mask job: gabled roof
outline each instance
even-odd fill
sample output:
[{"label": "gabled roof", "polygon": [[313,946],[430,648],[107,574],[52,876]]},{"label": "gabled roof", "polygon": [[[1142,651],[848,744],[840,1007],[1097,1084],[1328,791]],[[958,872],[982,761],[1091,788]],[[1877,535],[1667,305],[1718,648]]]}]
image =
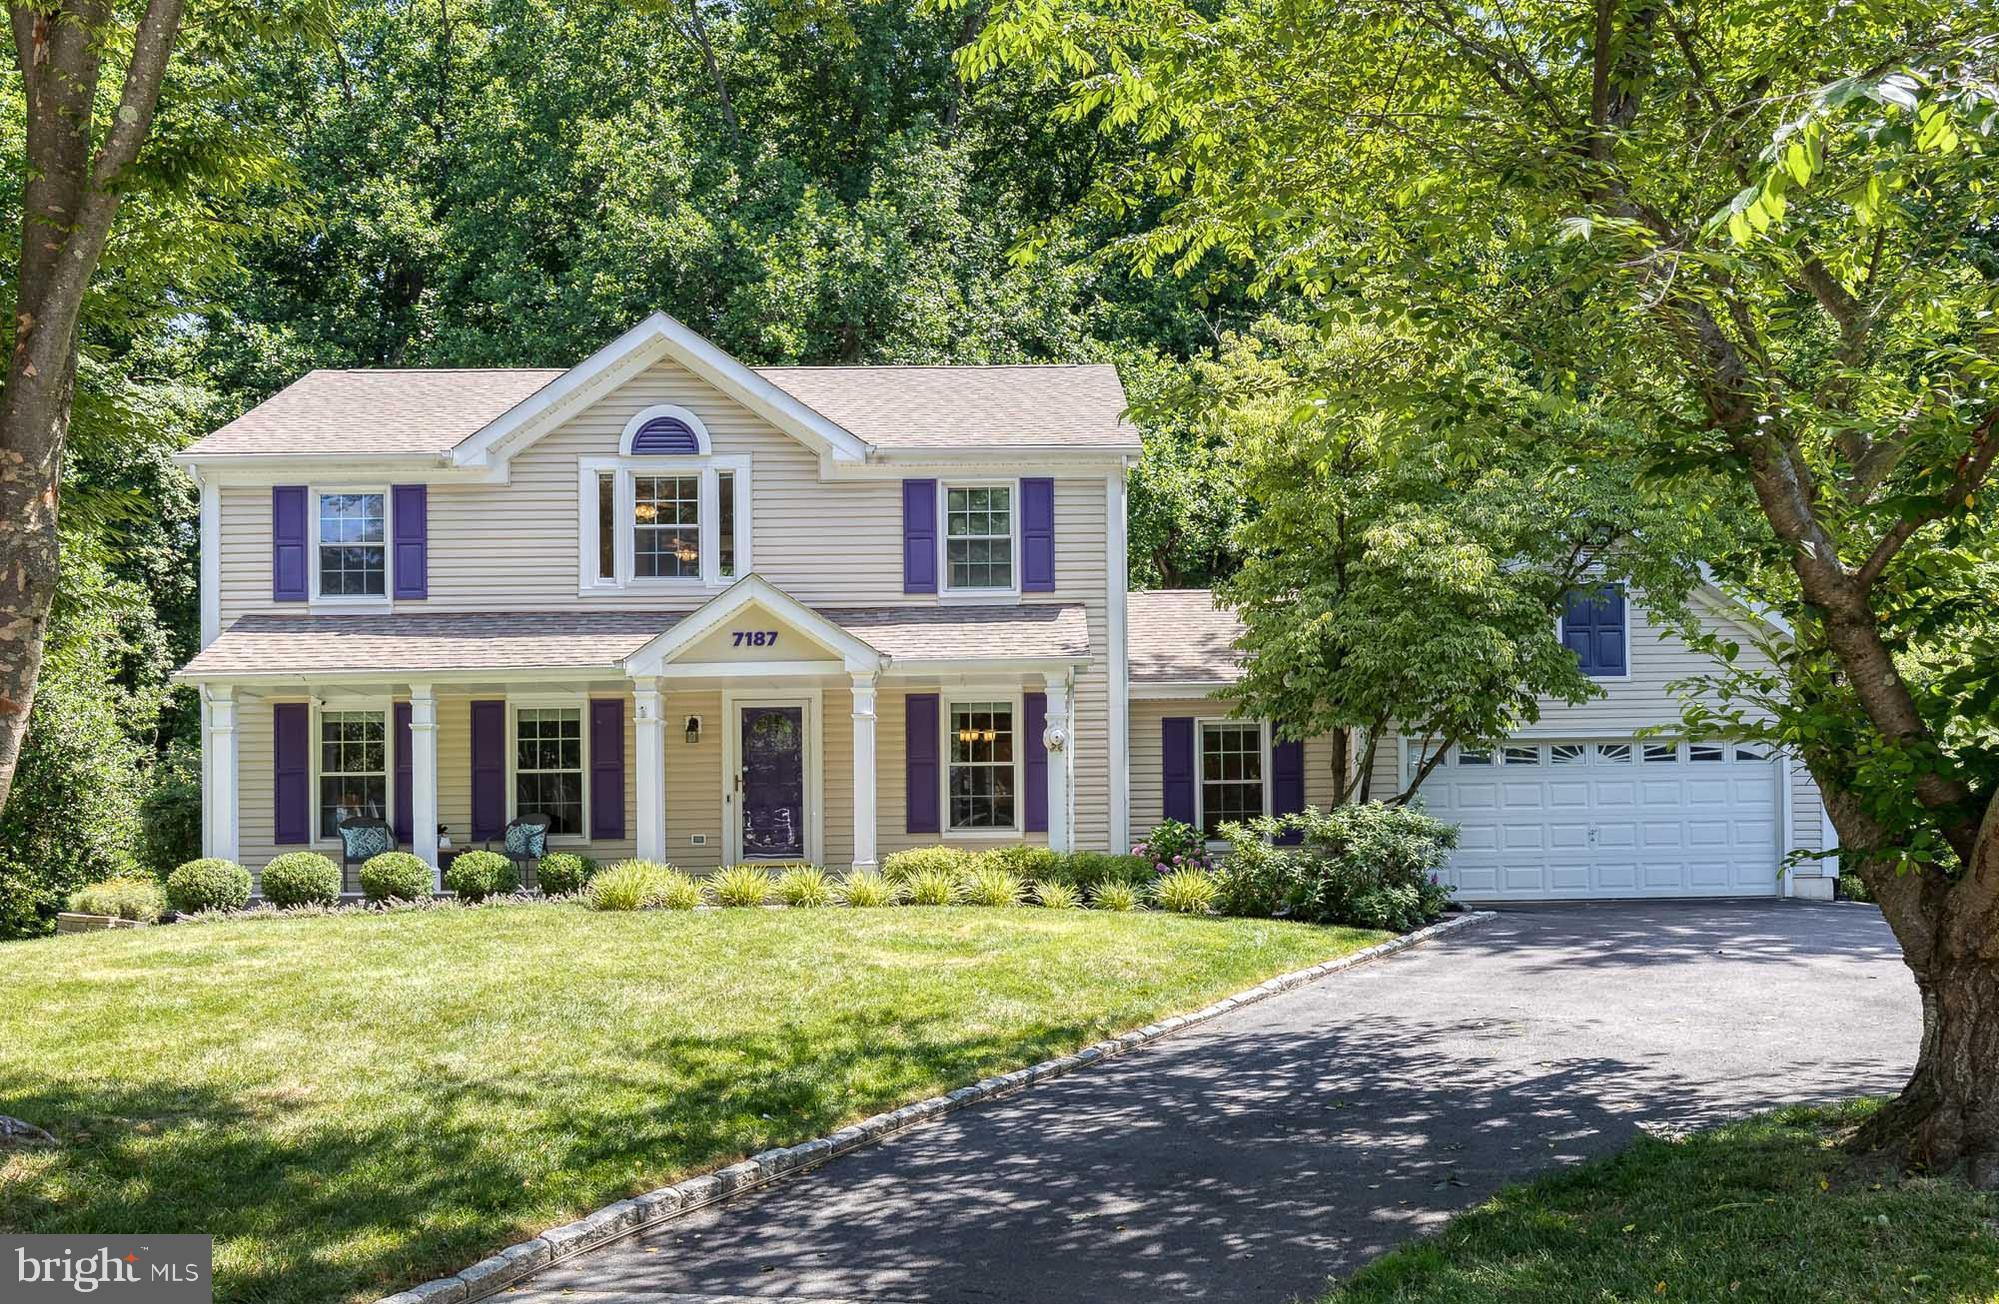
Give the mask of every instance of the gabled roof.
[{"label": "gabled roof", "polygon": [[1137,453],[1138,431],[1122,418],[1126,401],[1114,367],[1106,365],[783,367],[750,368],[665,313],[656,313],[573,368],[315,370],[185,450],[183,460],[323,454],[429,457],[473,467],[504,459],[660,360],[670,358],[810,448],[838,459],[863,460],[872,449],[965,451],[1035,448]]},{"label": "gabled roof", "polygon": [[813,610],[755,573],[746,576],[622,660],[626,669],[636,675],[655,675],[706,636],[724,626],[734,616],[754,605],[844,659],[851,669],[872,671],[883,668],[889,659],[879,649],[819,611]]}]

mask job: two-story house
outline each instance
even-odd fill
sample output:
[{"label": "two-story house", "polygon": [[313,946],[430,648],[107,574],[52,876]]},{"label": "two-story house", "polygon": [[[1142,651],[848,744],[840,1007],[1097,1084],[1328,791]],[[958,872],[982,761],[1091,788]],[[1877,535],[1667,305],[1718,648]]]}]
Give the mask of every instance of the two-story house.
[{"label": "two-story house", "polygon": [[[1125,473],[1141,447],[1111,366],[749,368],[669,316],[655,315],[571,369],[314,371],[180,455],[201,484],[201,650],[181,674],[202,690],[206,851],[254,869],[287,849],[336,849],[335,824],[357,813],[389,820],[402,845],[435,864],[445,848],[493,839],[517,815],[547,815],[552,842],[603,859],[640,855],[701,871],[745,860],[872,866],[894,849],[937,842],[1120,849],[1165,813],[1203,823],[1330,798],[1323,746],[1276,743],[1268,724],[1222,723],[1232,627],[1203,594],[1126,594]],[[1432,804],[1468,826],[1460,874],[1469,895],[1518,895],[1528,876],[1487,870],[1523,853],[1524,741],[1494,757],[1455,756]],[[1776,861],[1796,830],[1764,807],[1796,787],[1765,759],[1770,794],[1745,783],[1726,811],[1732,847],[1762,840],[1762,855],[1737,873],[1543,874],[1538,895],[1777,892]],[[1556,772],[1581,745],[1592,808],[1621,800],[1605,746],[1676,717],[1651,671],[1622,712],[1583,707],[1538,750],[1550,811],[1578,797]],[[1662,769],[1630,770],[1638,840],[1668,800],[1714,816],[1699,757],[1682,746],[1680,784],[1668,795]],[[1729,751],[1722,768],[1747,775],[1755,764]],[[1506,783],[1482,791],[1479,764]],[[1574,831],[1547,823],[1550,845]]]}]

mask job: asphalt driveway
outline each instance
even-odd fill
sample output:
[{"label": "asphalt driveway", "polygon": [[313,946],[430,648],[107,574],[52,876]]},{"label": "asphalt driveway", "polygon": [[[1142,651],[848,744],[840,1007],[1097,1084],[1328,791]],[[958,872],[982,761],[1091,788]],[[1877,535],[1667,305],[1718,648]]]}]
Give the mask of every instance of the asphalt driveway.
[{"label": "asphalt driveway", "polygon": [[1641,1129],[1681,1130],[1779,1104],[1894,1090],[1913,1061],[1918,1018],[1914,987],[1876,910],[1843,904],[1704,904],[1523,908],[1442,940],[1284,994],[1083,1072],[931,1124],[794,1180],[564,1263],[506,1294],[507,1301],[649,1300],[681,1304],[755,1301],[1283,1301],[1314,1296],[1325,1282],[1485,1197],[1509,1180],[1618,1149]]}]

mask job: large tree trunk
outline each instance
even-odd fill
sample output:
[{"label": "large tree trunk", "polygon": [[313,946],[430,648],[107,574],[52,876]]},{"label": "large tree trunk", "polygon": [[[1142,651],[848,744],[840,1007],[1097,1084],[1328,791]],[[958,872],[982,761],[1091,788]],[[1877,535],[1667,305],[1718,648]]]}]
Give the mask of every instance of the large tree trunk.
[{"label": "large tree trunk", "polygon": [[1981,957],[1965,957],[1939,969],[1917,972],[1923,1008],[1922,1040],[1916,1069],[1902,1091],[1854,1139],[1858,1150],[1895,1152],[1909,1163],[1933,1174],[1961,1168],[1968,1179],[1978,1187],[1999,1187],[1999,964]]}]

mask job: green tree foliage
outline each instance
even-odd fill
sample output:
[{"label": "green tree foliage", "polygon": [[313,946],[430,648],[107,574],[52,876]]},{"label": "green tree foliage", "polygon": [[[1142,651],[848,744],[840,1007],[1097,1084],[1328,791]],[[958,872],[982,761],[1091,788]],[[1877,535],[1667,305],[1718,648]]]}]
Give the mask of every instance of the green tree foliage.
[{"label": "green tree foliage", "polygon": [[[1121,245],[1136,270],[1193,269],[1220,255],[1261,285],[1298,287],[1349,319],[1417,326],[1433,339],[1469,344],[1565,398],[1597,400],[1638,433],[1652,462],[1720,475],[1759,509],[1760,529],[1720,562],[1721,578],[1789,619],[1797,647],[1781,680],[1740,685],[1819,781],[1843,844],[1894,927],[1926,1002],[1922,1051],[1908,1090],[1867,1133],[1934,1167],[1964,1162],[1979,1181],[1999,1184],[1999,1043],[1986,1012],[1999,1002],[1990,938],[1999,930],[1999,756],[1993,736],[1990,474],[1999,455],[1995,146],[1999,146],[1999,29],[1990,6],[1907,0],[1831,8],[1795,0],[1722,8],[1689,0],[1466,6],[1450,0],[1249,0],[1007,0],[963,61],[969,73],[1024,68],[1062,98],[1055,115],[1145,143],[1144,158],[1097,194],[1099,211],[1154,214]],[[1447,422],[1468,397],[1447,385],[1383,395],[1383,405]],[[1742,727],[1747,714],[1695,715],[1697,725]]]},{"label": "green tree foliage", "polygon": [[[1554,637],[1564,595],[1577,586],[1620,583],[1668,618],[1683,614],[1709,530],[1691,529],[1675,502],[1640,485],[1630,433],[1589,404],[1561,404],[1480,357],[1431,348],[1420,336],[1355,328],[1332,332],[1270,318],[1189,370],[1191,397],[1224,442],[1228,479],[1250,504],[1236,535],[1243,563],[1219,590],[1245,623],[1240,710],[1299,738],[1366,730],[1367,750],[1353,765],[1343,744],[1333,749],[1337,777],[1363,800],[1399,794],[1371,792],[1374,747],[1396,729],[1421,739],[1433,759],[1450,746],[1490,744],[1537,720],[1543,699],[1576,704],[1602,693]],[[1380,403],[1382,393],[1452,375],[1481,401],[1443,442],[1419,422]],[[1412,796],[1430,770],[1422,768],[1400,796]]]}]

